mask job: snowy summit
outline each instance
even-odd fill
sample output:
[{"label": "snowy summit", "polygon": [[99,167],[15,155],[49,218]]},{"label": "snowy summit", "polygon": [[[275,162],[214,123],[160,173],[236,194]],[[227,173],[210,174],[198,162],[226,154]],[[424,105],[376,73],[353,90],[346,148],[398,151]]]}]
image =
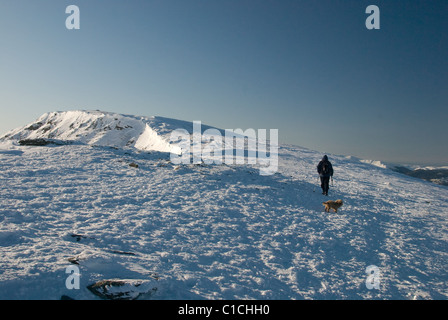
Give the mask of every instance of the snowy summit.
[{"label": "snowy summit", "polygon": [[[448,188],[420,180],[346,156],[328,155],[334,170],[334,182],[327,197],[321,194],[316,166],[324,154],[297,146],[280,145],[278,151],[278,168],[275,174],[264,176],[250,163],[232,164],[173,164],[170,153],[179,153],[179,145],[170,140],[171,133],[178,129],[193,130],[192,122],[156,117],[142,117],[95,111],[48,112],[34,122],[5,134],[0,141],[0,299],[367,299],[448,299],[448,275],[445,269],[448,264]],[[342,199],[344,204],[335,212],[325,212],[323,201]]]},{"label": "snowy summit", "polygon": [[[119,148],[130,147],[145,151],[152,150],[164,152],[171,152],[173,148],[169,144],[169,137],[165,136],[178,127],[186,127],[188,123],[176,120],[164,121],[164,118],[154,117],[138,117],[98,111],[68,111],[66,112],[52,112],[44,114],[34,122],[22,128],[19,128],[8,133],[2,137],[11,140],[44,139],[53,139],[61,141],[101,146],[106,146]],[[169,124],[175,126],[170,129]]]}]

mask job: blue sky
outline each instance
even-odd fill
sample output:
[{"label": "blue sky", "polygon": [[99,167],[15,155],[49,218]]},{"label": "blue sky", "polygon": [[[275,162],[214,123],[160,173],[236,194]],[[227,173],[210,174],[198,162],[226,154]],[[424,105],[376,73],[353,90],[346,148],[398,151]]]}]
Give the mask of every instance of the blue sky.
[{"label": "blue sky", "polygon": [[[136,115],[156,115],[192,121],[197,120],[222,128],[279,129],[279,142],[295,144],[328,153],[351,155],[377,160],[426,164],[448,164],[447,121],[448,91],[448,1],[319,0],[131,0],[39,0],[1,0],[0,5],[0,133],[27,124],[47,111],[82,109],[96,109]],[[371,4],[378,5],[381,16],[381,30],[367,30],[365,8]],[[81,30],[67,30],[65,25],[67,5],[79,6],[81,17]]]}]

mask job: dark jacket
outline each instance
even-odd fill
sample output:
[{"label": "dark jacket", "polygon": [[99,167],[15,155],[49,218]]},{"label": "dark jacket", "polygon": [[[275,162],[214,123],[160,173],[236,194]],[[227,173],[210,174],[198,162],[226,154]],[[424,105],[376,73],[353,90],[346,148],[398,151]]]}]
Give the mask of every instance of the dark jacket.
[{"label": "dark jacket", "polygon": [[[317,167],[317,170],[320,176],[323,177],[332,177],[333,175],[333,170],[331,162],[329,161],[327,156],[325,155],[319,163]],[[327,173],[325,174],[323,169],[324,169],[325,164],[327,167]]]}]

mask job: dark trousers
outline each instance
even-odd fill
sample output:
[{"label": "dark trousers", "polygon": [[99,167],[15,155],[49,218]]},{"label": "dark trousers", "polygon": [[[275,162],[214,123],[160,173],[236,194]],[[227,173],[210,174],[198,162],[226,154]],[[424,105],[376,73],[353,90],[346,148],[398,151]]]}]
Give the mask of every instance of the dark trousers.
[{"label": "dark trousers", "polygon": [[328,194],[329,187],[330,177],[326,177],[322,176],[320,177],[321,181],[321,186],[323,194]]}]

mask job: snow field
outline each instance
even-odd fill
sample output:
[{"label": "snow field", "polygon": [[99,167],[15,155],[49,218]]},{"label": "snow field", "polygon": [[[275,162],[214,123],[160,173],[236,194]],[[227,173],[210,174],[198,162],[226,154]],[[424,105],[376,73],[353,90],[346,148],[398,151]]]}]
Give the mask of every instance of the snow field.
[{"label": "snow field", "polygon": [[[260,176],[255,168],[245,165],[189,165],[173,166],[165,153],[80,145],[29,147],[10,146],[0,153],[0,255],[0,298],[59,299],[63,294],[78,299],[96,299],[85,287],[99,280],[115,278],[138,279],[158,278],[158,290],[150,299],[443,299],[448,296],[447,281],[447,189],[342,157],[329,156],[335,167],[335,182],[330,191],[330,199],[344,199],[344,205],[338,214],[324,212],[321,202],[328,199],[321,195],[314,168],[321,156],[316,152],[292,146],[280,146],[279,172],[272,176]],[[69,258],[78,260],[81,276],[81,290],[68,290],[65,286],[65,268],[70,265]],[[377,265],[381,272],[380,290],[367,290],[365,269],[370,265]],[[129,167],[131,162],[138,163],[138,168]]]},{"label": "snow field", "polygon": [[[97,111],[48,112],[33,123],[10,132],[0,139],[0,295],[0,299],[59,299],[67,296],[76,299],[100,299],[86,288],[97,282],[107,284],[124,282],[124,286],[109,288],[113,293],[134,288],[127,296],[143,299],[444,299],[448,298],[447,241],[448,188],[412,178],[352,157],[329,155],[335,170],[334,183],[327,198],[322,196],[315,168],[323,154],[291,145],[280,145],[278,173],[262,177],[258,167],[245,164],[201,165],[171,163],[168,151],[176,152],[178,146],[170,140],[170,133],[177,129],[192,130],[193,123],[158,117],[135,117]],[[66,267],[80,267],[80,290],[66,288]],[[366,285],[368,266],[377,266],[379,289],[369,289]],[[19,146],[20,139],[52,139],[61,145]],[[345,203],[337,213],[325,213],[322,201],[342,199]],[[143,289],[152,286],[155,280],[158,291],[141,295]]]}]

